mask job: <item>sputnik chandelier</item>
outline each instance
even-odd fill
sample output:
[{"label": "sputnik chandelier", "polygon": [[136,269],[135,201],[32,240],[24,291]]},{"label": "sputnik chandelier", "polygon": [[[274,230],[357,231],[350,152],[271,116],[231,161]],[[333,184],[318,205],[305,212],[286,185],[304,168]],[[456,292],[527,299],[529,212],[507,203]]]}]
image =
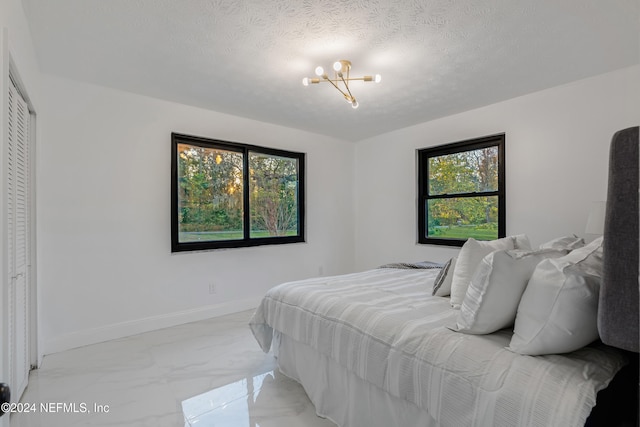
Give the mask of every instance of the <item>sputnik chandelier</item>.
[{"label": "sputnik chandelier", "polygon": [[[310,84],[317,84],[321,82],[329,82],[337,89],[352,106],[355,110],[359,105],[356,99],[352,94],[349,87],[349,81],[360,80],[365,82],[369,82],[373,81],[377,83],[381,82],[381,75],[377,74],[374,76],[367,76],[355,78],[350,77],[351,62],[347,60],[338,60],[333,65],[333,69],[335,72],[335,78],[331,80],[320,65],[315,70],[315,74],[319,77],[311,78],[303,77],[302,84],[307,87]],[[344,91],[340,86],[341,82],[344,87]]]}]

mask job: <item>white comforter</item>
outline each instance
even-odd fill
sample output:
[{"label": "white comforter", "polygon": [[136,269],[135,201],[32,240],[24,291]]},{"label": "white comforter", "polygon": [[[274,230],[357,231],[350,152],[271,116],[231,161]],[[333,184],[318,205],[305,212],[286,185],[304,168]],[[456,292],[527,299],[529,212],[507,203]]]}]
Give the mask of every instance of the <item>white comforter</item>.
[{"label": "white comforter", "polygon": [[268,292],[250,322],[250,327],[265,353],[269,351],[274,329],[327,355],[363,379],[398,397],[409,401],[424,409],[443,426],[461,427],[466,426],[583,426],[596,400],[596,392],[605,387],[626,361],[621,354],[605,346],[591,346],[567,355],[555,355],[534,357],[517,355],[505,349],[513,331],[507,330],[484,336],[466,335],[449,330],[444,326],[454,324],[457,311],[451,308],[447,298],[431,296],[432,283],[439,270],[378,269],[365,272],[333,277],[317,278],[279,285]]}]

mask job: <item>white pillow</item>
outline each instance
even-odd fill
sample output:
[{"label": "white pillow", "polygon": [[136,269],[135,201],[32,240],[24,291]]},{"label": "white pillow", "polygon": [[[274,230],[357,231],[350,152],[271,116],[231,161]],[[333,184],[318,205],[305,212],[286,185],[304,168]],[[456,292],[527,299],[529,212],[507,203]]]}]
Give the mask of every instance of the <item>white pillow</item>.
[{"label": "white pillow", "polygon": [[585,346],[598,338],[597,321],[597,310],[600,284],[602,275],[602,236],[588,245],[573,251],[561,258],[544,260],[536,268],[522,297],[515,320],[514,333],[508,349],[521,354],[532,355],[539,355],[571,352]]},{"label": "white pillow", "polygon": [[528,239],[525,235],[518,235],[490,241],[478,241],[470,237],[462,247],[458,255],[451,286],[451,305],[455,308],[459,308],[463,301],[468,287],[477,267],[482,259],[488,254],[497,250],[522,249],[530,249],[530,245]]},{"label": "white pillow", "polygon": [[432,295],[445,297],[450,295],[451,290],[451,286],[453,274],[455,267],[457,258],[455,257],[447,261],[436,278],[434,282],[433,288]]},{"label": "white pillow", "polygon": [[577,249],[583,247],[585,243],[584,239],[579,237],[575,235],[565,236],[553,239],[539,246],[540,249],[544,249],[551,248],[549,249],[569,250],[569,251]]},{"label": "white pillow", "polygon": [[457,319],[457,324],[449,329],[470,334],[488,334],[513,325],[520,300],[530,278],[538,263],[544,259],[551,258],[558,258],[565,255],[568,251],[547,249],[536,251],[510,250],[493,252],[483,258],[476,270],[460,309]]}]

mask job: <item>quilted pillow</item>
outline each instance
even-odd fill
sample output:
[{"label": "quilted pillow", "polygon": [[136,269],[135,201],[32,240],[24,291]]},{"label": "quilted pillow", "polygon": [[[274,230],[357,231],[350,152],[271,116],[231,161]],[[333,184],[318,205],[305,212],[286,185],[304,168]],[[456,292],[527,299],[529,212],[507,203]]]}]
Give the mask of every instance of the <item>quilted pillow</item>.
[{"label": "quilted pillow", "polygon": [[483,258],[490,253],[498,250],[521,249],[531,249],[528,238],[524,235],[518,235],[490,241],[478,241],[470,237],[462,247],[458,255],[451,286],[451,305],[455,308],[460,308],[465,296],[470,282],[478,266]]},{"label": "quilted pillow", "polygon": [[534,270],[539,262],[548,258],[558,258],[565,255],[568,251],[546,249],[535,251],[511,250],[492,252],[481,261],[470,284],[458,314],[456,326],[450,329],[469,334],[488,334],[513,325],[521,297]]},{"label": "quilted pillow", "polygon": [[517,353],[529,355],[539,355],[572,352],[598,339],[597,316],[599,289],[602,276],[603,263],[602,236],[582,248],[577,249],[560,258],[543,260],[535,269],[520,302],[515,320],[514,333],[508,349]]}]

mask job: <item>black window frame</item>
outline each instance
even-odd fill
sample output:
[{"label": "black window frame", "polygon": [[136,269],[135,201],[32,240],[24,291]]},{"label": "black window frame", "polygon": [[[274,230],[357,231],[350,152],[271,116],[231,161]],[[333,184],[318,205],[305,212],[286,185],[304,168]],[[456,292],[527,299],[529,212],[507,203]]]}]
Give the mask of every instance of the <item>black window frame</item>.
[{"label": "black window frame", "polygon": [[[467,239],[437,238],[427,236],[427,221],[428,215],[426,207],[428,200],[447,198],[457,198],[491,196],[498,196],[498,238],[506,237],[506,188],[505,171],[506,167],[505,146],[506,135],[502,133],[421,149],[417,150],[418,163],[418,244],[427,244],[451,246],[463,246]],[[498,146],[498,190],[489,192],[478,192],[430,195],[428,182],[429,172],[429,158],[481,149]]]},{"label": "black window frame", "polygon": [[[248,247],[267,245],[274,245],[305,242],[305,167],[306,153],[297,152],[241,143],[201,137],[172,132],[171,137],[171,252],[179,252]],[[238,152],[243,154],[243,239],[189,242],[179,242],[179,215],[178,161],[178,143]],[[250,213],[251,215],[250,203],[249,152],[289,158],[297,160],[298,183],[297,200],[297,235],[293,236],[255,237],[250,237],[251,228]]]}]

